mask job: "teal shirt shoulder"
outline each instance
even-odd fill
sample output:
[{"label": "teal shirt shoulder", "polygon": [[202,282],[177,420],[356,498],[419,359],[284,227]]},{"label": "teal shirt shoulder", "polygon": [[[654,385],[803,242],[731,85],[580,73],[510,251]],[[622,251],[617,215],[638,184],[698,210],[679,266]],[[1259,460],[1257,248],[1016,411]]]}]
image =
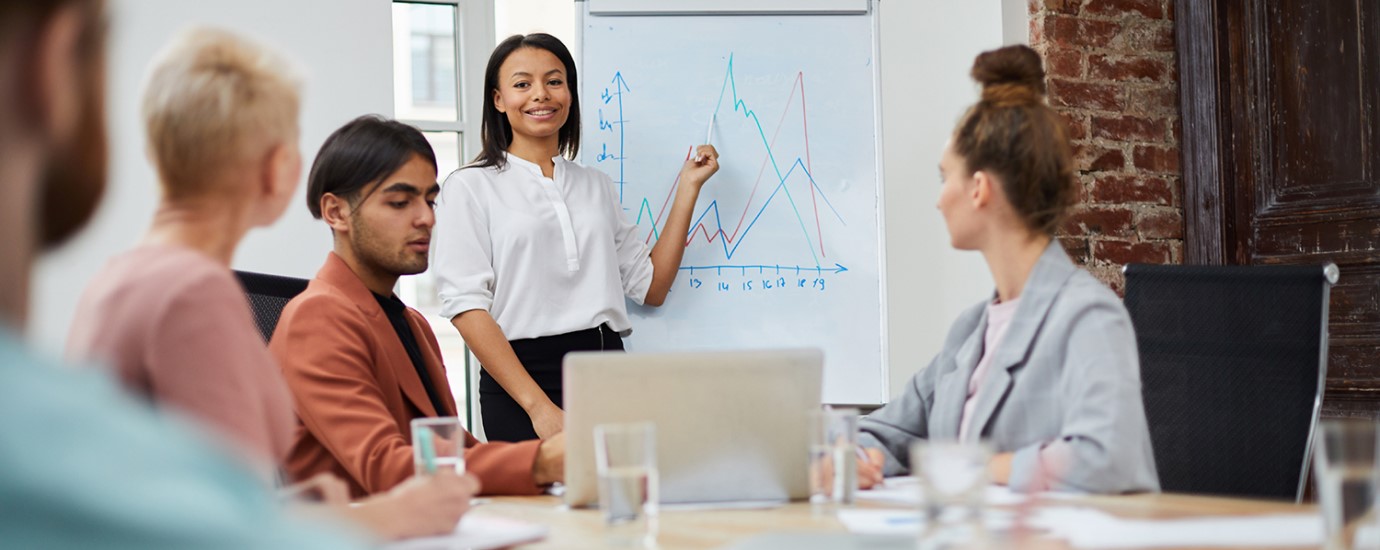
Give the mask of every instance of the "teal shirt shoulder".
[{"label": "teal shirt shoulder", "polygon": [[246,548],[339,549],[364,548],[369,539],[354,530],[289,515],[244,465],[199,438],[188,425],[127,396],[98,369],[69,369],[28,352],[14,336],[0,328],[0,531],[6,547],[23,548],[185,549]]}]

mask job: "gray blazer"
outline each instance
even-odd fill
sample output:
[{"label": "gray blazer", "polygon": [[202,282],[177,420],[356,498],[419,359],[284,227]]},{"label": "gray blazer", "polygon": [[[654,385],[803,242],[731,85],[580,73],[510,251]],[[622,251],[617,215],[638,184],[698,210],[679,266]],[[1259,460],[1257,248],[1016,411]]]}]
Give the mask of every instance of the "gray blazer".
[{"label": "gray blazer", "polygon": [[[968,438],[985,440],[996,453],[1014,452],[1010,485],[1015,490],[1032,490],[1041,447],[1060,439],[1071,449],[1071,464],[1045,481],[1053,489],[1101,493],[1160,490],[1142,401],[1137,346],[1130,319],[1118,296],[1089,274],[1072,263],[1056,239],[1042,254],[1026,283],[1016,311],[976,397]],[[964,311],[956,320],[939,353],[926,368],[915,375],[896,399],[861,420],[861,444],[879,448],[887,455],[886,476],[907,474],[909,446],[919,439],[957,440],[970,377],[982,356],[987,321],[986,300]]]}]

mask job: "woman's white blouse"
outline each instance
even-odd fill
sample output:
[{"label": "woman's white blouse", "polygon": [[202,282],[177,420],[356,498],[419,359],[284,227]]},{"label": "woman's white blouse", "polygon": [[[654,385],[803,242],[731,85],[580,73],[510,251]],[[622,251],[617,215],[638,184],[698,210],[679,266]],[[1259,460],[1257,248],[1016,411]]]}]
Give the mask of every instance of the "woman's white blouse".
[{"label": "woman's white blouse", "polygon": [[554,179],[545,178],[537,165],[508,154],[506,168],[463,168],[448,176],[436,201],[436,219],[431,242],[431,266],[442,305],[440,314],[449,319],[472,309],[488,310],[509,340],[548,336],[592,328],[604,323],[625,335],[631,330],[624,295],[640,305],[648,292],[653,272],[649,246],[635,226],[624,217],[612,180],[605,174],[559,157],[554,158]]}]

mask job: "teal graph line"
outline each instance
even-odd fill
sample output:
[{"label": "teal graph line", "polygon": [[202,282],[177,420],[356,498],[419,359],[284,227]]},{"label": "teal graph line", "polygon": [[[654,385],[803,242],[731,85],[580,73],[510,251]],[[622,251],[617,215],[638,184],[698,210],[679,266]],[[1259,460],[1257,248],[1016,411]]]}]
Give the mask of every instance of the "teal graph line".
[{"label": "teal graph line", "polygon": [[[826,194],[819,186],[801,158],[797,157],[783,175],[771,143],[755,110],[750,108],[745,100],[739,97],[736,88],[736,77],[734,71],[734,58],[731,53],[715,111],[715,119],[722,108],[724,98],[731,89],[734,111],[743,113],[745,119],[752,120],[767,153],[778,182],[771,194],[758,210],[743,233],[744,238],[779,192],[784,191],[803,234],[817,266],[820,262],[802,216],[786,183],[795,171],[799,170],[841,223],[843,219]],[[712,243],[716,238],[723,237],[721,244],[726,259],[731,259],[744,239],[740,238],[736,229],[732,237],[724,233],[719,204],[716,199],[708,205],[692,225],[687,237],[687,244],[693,241],[697,229],[703,234],[707,242]],[[648,198],[643,198],[639,207],[636,223],[641,224],[644,219],[651,221],[652,236],[659,239],[661,235],[657,227],[658,215],[654,214]],[[711,212],[717,228],[712,235],[702,224]],[[802,76],[796,83],[800,86],[802,118],[806,111]],[[617,94],[605,91],[607,99],[621,98]],[[808,151],[808,133],[805,137]],[[739,227],[743,224],[740,218]]]},{"label": "teal graph line", "polygon": [[[789,189],[785,188],[786,177],[782,173],[776,161],[774,153],[762,127],[760,120],[754,110],[748,108],[745,101],[740,98],[736,89],[736,79],[734,73],[734,57],[731,52],[728,64],[724,84],[721,88],[721,93],[715,108],[715,118],[722,106],[725,92],[731,88],[733,96],[733,110],[737,112],[741,111],[745,118],[750,118],[755,125],[780,184],[777,189],[784,190],[791,207],[809,247],[814,262],[819,265],[819,257],[815,252],[814,245]],[[717,212],[717,203],[712,204]],[[722,224],[718,230],[722,235]],[[687,238],[693,237],[693,224],[692,233]],[[762,214],[759,209],[758,218]],[[735,243],[734,250],[739,246]],[[727,256],[727,244],[725,250]],[[747,233],[743,235],[744,239]]]}]

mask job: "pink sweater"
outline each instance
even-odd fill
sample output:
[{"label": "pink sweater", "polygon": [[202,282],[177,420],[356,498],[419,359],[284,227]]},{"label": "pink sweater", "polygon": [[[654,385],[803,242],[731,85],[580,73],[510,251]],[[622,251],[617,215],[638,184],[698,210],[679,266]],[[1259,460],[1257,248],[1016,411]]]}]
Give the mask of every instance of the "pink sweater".
[{"label": "pink sweater", "polygon": [[68,354],[72,359],[93,360],[113,369],[127,388],[150,399],[156,405],[176,409],[204,423],[211,431],[210,436],[236,449],[267,477],[287,456],[295,423],[291,400],[279,368],[256,329],[244,292],[228,269],[196,251],[174,246],[144,245],[112,258],[91,282],[80,301],[68,341]]}]

